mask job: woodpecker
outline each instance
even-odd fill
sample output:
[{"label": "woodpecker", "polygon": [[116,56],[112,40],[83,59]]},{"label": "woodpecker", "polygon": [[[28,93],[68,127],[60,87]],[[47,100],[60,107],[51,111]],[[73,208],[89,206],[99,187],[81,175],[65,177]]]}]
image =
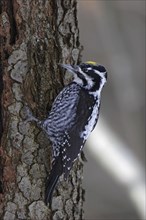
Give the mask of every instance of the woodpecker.
[{"label": "woodpecker", "polygon": [[73,78],[72,82],[65,86],[55,99],[50,112],[45,120],[41,121],[33,117],[33,118],[43,129],[47,134],[52,143],[52,151],[53,157],[52,168],[48,179],[46,183],[45,197],[45,201],[46,205],[51,203],[53,192],[59,178],[63,173],[66,180],[74,162],[80,154],[88,137],[94,128],[97,122],[99,114],[101,96],[101,92],[103,87],[107,80],[107,73],[106,69],[102,66],[97,64],[96,62],[88,61],[79,65],[61,64],[61,66],[67,70],[72,74]]}]

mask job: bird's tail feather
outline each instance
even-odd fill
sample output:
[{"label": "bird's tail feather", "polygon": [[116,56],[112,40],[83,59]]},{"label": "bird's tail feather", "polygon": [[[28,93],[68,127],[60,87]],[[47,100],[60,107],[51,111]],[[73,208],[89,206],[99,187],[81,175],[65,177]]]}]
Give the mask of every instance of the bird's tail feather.
[{"label": "bird's tail feather", "polygon": [[51,205],[52,197],[54,189],[57,183],[59,178],[62,173],[61,163],[60,162],[60,158],[58,158],[53,166],[48,179],[46,182],[45,198],[45,202],[46,206],[49,202],[49,205]]}]

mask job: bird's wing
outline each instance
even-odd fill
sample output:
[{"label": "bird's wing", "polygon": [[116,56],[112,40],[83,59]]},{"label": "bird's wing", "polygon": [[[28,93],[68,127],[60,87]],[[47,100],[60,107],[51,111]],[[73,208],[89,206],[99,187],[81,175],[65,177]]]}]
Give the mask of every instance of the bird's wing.
[{"label": "bird's wing", "polygon": [[91,96],[83,89],[78,85],[75,83],[73,83],[63,89],[56,98],[54,102],[51,110],[47,119],[46,118],[47,130],[49,131],[48,134],[52,132],[53,135],[55,130],[56,134],[62,135],[65,131],[67,132],[71,132],[71,130],[75,129],[74,132],[76,132],[76,127],[78,131],[79,132],[77,133],[82,132],[87,122],[91,115],[95,101],[93,96]]},{"label": "bird's wing", "polygon": [[48,129],[53,130],[51,131],[56,131],[56,133],[61,133],[69,129],[73,124],[74,123],[77,112],[77,108],[79,100],[79,93],[81,88],[77,84],[73,83],[63,89],[56,98],[54,102],[48,117],[47,120],[48,125]]}]

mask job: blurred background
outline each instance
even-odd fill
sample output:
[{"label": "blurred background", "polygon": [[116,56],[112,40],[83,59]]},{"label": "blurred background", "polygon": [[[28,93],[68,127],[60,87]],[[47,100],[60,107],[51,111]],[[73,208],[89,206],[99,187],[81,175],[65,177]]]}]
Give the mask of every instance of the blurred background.
[{"label": "blurred background", "polygon": [[91,0],[78,0],[78,15],[80,34],[80,42],[84,47],[82,61],[90,60],[95,61],[105,66],[108,72],[108,81],[102,94],[101,112],[98,124],[95,130],[90,137],[86,145],[85,153],[88,161],[84,166],[84,178],[83,185],[86,191],[86,199],[84,207],[86,220],[136,220],[145,219],[145,163],[145,58],[145,27],[146,23],[145,16],[145,0]]}]

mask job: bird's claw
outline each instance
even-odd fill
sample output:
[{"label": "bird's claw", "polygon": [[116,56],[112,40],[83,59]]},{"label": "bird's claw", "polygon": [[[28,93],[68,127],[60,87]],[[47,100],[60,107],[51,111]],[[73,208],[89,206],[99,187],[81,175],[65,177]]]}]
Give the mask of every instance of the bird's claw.
[{"label": "bird's claw", "polygon": [[25,111],[26,115],[25,123],[34,121],[37,122],[38,122],[38,119],[37,118],[33,116],[32,112],[29,108],[28,106],[27,106]]}]

